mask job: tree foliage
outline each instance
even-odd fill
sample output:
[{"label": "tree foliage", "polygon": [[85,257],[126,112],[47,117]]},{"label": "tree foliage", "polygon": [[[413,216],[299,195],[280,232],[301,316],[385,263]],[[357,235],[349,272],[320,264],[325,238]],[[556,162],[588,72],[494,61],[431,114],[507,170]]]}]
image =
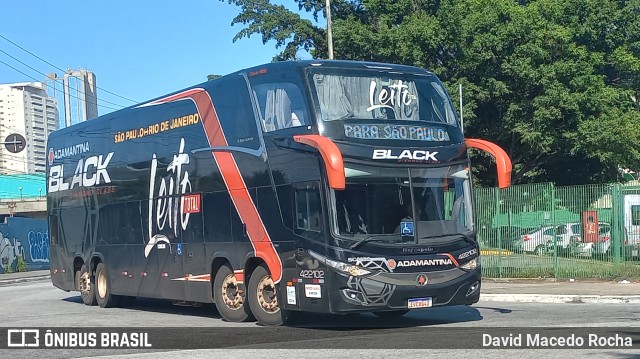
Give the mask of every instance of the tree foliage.
[{"label": "tree foliage", "polygon": [[[331,0],[335,58],[408,64],[427,68],[436,73],[454,93],[460,83],[464,89],[464,106],[465,136],[487,139],[497,143],[508,152],[514,164],[513,182],[518,183],[552,181],[558,184],[590,183],[616,180],[619,168],[640,169],[640,0],[369,0]],[[326,58],[326,32],[324,28],[324,0],[295,0],[290,3],[298,12],[265,0],[229,0],[241,9],[233,23],[246,25],[233,40],[259,33],[265,43],[275,39],[277,48],[285,47],[275,60],[295,59],[298,50],[307,50],[315,58]],[[476,175],[481,183],[492,184],[495,176],[491,159],[477,153],[473,158]],[[303,19],[301,12],[310,15]]]}]

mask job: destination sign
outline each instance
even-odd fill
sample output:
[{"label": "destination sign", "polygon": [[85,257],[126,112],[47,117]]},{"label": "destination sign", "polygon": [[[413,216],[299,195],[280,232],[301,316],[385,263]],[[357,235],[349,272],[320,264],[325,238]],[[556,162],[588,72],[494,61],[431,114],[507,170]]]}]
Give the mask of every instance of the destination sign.
[{"label": "destination sign", "polygon": [[430,142],[442,142],[451,140],[447,131],[448,130],[437,127],[401,125],[378,124],[344,124],[344,130],[345,136],[350,138],[365,139],[383,139],[406,140],[412,140]]}]

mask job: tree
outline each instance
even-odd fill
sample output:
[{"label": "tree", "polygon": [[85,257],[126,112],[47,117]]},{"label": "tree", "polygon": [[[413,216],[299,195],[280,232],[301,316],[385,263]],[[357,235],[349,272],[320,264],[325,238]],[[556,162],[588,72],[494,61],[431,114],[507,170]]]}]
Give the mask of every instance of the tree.
[{"label": "tree", "polygon": [[[434,71],[451,90],[462,84],[465,90],[464,99],[465,136],[488,139],[501,145],[510,155],[514,164],[513,183],[551,181],[560,184],[591,183],[616,180],[619,167],[640,169],[640,25],[640,0],[542,0],[524,1],[502,0],[336,0],[331,2],[333,21],[335,58],[378,61],[420,66]],[[284,7],[272,5],[268,1],[231,0],[242,9],[233,22],[247,25],[234,39],[257,33],[263,35],[263,41],[276,40],[276,46],[285,48],[276,59],[293,59],[298,50],[307,50],[315,57],[326,57],[325,33],[317,18],[323,14],[324,0],[296,0],[292,3],[313,16],[314,23]],[[474,170],[480,183],[494,184],[495,173],[489,157],[481,154],[473,154]]]}]

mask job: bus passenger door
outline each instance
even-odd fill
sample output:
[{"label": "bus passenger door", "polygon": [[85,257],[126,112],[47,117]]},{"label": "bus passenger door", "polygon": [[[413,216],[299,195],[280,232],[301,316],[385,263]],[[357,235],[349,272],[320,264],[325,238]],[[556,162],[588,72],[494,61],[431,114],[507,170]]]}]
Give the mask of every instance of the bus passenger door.
[{"label": "bus passenger door", "polygon": [[182,233],[182,258],[185,275],[185,279],[186,301],[209,302],[211,299],[211,295],[209,283],[210,275],[206,263],[206,255],[204,239],[202,200],[202,194],[197,193],[193,194],[186,194],[182,196],[182,217],[186,224],[186,228]]},{"label": "bus passenger door", "polygon": [[180,301],[185,300],[185,284],[186,280],[183,261],[184,251],[184,244],[182,241],[182,230],[178,225],[177,232],[177,236],[172,239],[166,250],[158,251],[158,260],[161,276],[162,287],[161,292],[161,297],[167,299],[178,300]]},{"label": "bus passenger door", "polygon": [[[179,210],[180,196],[173,196],[155,199],[153,201],[151,216],[149,216],[151,232],[149,243],[145,249],[147,256],[146,260],[148,271],[148,275],[154,277],[142,279],[146,284],[153,283],[158,277],[158,285],[154,288],[150,288],[145,284],[143,289],[155,292],[154,296],[164,299],[185,300],[185,273],[183,263],[184,248],[182,239],[183,235]],[[152,269],[155,261],[158,267]]]}]

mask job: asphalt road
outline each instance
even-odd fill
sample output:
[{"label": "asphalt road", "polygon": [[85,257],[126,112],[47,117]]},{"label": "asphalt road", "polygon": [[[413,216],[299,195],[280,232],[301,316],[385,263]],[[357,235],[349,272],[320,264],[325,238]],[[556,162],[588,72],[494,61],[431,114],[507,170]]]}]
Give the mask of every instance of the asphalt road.
[{"label": "asphalt road", "polygon": [[[155,300],[139,300],[129,308],[104,308],[83,306],[77,293],[69,293],[56,289],[47,280],[0,287],[0,309],[1,327],[23,328],[28,327],[147,327],[151,328],[180,327],[188,334],[183,347],[211,347],[220,349],[208,349],[169,351],[154,349],[144,351],[127,349],[109,350],[98,349],[80,350],[75,349],[33,350],[22,349],[0,350],[0,358],[50,358],[107,357],[172,358],[186,355],[190,358],[206,358],[222,355],[237,358],[274,358],[285,357],[308,358],[328,357],[335,358],[373,358],[393,356],[413,358],[442,354],[452,358],[470,357],[470,350],[446,350],[442,349],[416,350],[420,342],[458,341],[462,343],[477,333],[492,333],[498,327],[524,328],[575,327],[576,332],[586,327],[640,328],[640,306],[625,304],[543,304],[482,302],[470,307],[435,308],[415,311],[401,318],[390,320],[366,314],[349,316],[307,315],[294,323],[294,328],[262,328],[253,323],[229,323],[222,320],[213,306],[191,307],[174,306],[170,302]],[[621,349],[591,349],[527,350],[484,349],[472,351],[474,357],[498,358],[517,357],[555,358],[561,355],[567,357],[598,357],[627,358],[640,357],[640,351]],[[181,330],[167,332],[167,340]],[[451,334],[455,330],[463,330],[462,334]],[[634,345],[640,349],[640,342]]]}]

